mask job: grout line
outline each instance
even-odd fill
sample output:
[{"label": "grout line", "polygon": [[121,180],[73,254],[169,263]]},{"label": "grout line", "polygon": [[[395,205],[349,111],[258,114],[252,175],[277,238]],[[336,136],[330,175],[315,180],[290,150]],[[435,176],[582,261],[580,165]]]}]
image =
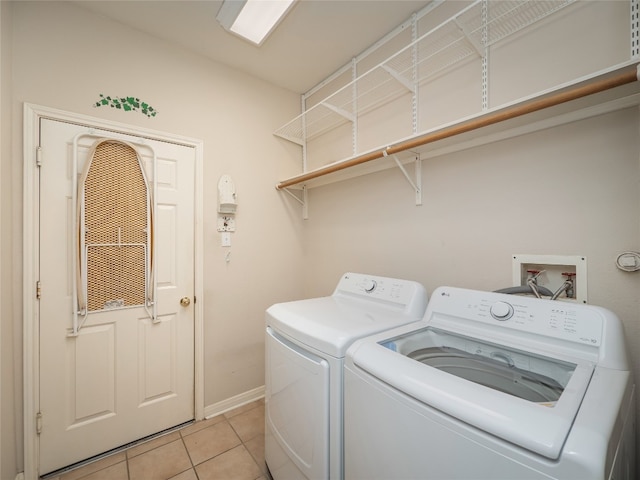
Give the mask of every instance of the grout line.
[{"label": "grout line", "polygon": [[197,477],[198,477],[197,473],[195,469],[195,466],[191,457],[191,455],[184,440],[184,436],[182,434],[182,430],[183,429],[179,430],[180,435],[180,439],[186,452],[190,462],[191,466],[191,468],[194,472],[196,476]]},{"label": "grout line", "polygon": [[[178,432],[180,440],[187,454],[191,468],[179,473],[178,475],[190,470],[194,472],[195,477],[199,479],[194,463],[185,441],[185,436],[182,431],[199,422],[191,422],[187,425],[184,425],[178,428],[169,429],[161,434],[154,437],[156,438],[148,438],[142,441],[133,442],[127,446],[120,447],[117,451],[111,451],[109,455],[104,455],[101,459],[119,453],[124,453],[124,461],[126,465],[127,479],[131,480],[130,461],[138,456],[148,453],[167,444],[160,445],[139,454],[134,457],[130,457],[129,454],[132,449],[142,444],[173,432]],[[240,443],[232,448],[236,448],[241,445],[249,455],[249,456],[261,472],[259,478],[263,476],[270,480],[271,476],[265,472],[266,467],[261,466],[250,450],[247,446],[247,442],[251,441],[259,436],[258,434],[244,441],[229,420],[235,417],[252,411],[258,408],[263,408],[263,405],[258,404],[251,408],[247,409],[230,416],[226,414],[219,414],[223,417],[220,421],[211,425],[212,427],[219,424],[226,422],[231,429],[240,441]],[[217,455],[206,460],[206,462],[218,456],[231,450],[229,449],[224,452],[221,452]],[[95,462],[87,462],[86,465],[75,469],[81,468]],[[189,435],[196,433],[201,430],[197,430]],[[90,475],[96,472],[91,472],[86,475]],[[114,465],[110,465],[103,468],[107,468]],[[202,420],[204,423],[206,420]],[[54,480],[52,477],[50,480]]]}]

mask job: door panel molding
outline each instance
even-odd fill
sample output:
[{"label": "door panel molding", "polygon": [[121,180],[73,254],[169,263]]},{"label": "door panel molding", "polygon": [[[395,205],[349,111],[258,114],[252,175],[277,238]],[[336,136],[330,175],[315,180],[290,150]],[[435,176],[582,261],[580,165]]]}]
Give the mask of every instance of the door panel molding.
[{"label": "door panel molding", "polygon": [[[40,248],[38,198],[39,193],[38,150],[40,143],[40,119],[48,119],[109,131],[113,134],[113,138],[135,136],[143,143],[148,139],[192,147],[195,153],[194,244],[194,293],[197,299],[203,297],[203,140],[176,135],[37,105],[25,103],[23,109],[23,252],[23,318],[24,420],[24,479],[29,480],[39,478],[39,444],[37,431],[40,425],[37,419],[39,411],[39,313],[38,296],[39,252]],[[194,306],[194,409],[196,420],[204,418],[204,385],[203,302],[199,301]]]}]

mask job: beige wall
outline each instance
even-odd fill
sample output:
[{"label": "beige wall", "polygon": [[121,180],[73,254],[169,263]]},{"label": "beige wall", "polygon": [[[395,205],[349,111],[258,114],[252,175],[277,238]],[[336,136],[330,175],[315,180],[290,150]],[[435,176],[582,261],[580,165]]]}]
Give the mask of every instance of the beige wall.
[{"label": "beige wall", "polygon": [[619,253],[629,250],[640,251],[640,117],[638,106],[624,110],[476,148],[422,161],[423,206],[416,206],[413,192],[398,168],[309,190],[309,217],[305,230],[305,269],[309,296],[325,294],[343,271],[360,271],[392,277],[405,277],[423,283],[429,292],[442,285],[490,290],[512,286],[512,254],[583,255],[587,257],[589,303],[609,308],[623,320],[635,371],[636,384],[640,384],[640,273],[626,273],[617,269],[614,262]]},{"label": "beige wall", "polygon": [[[638,106],[494,143],[422,160],[423,205],[415,207],[414,192],[398,168],[309,190],[309,217],[305,230],[306,292],[311,296],[326,294],[344,270],[415,279],[432,291],[441,284],[489,290],[512,286],[512,254],[582,255],[587,257],[588,302],[611,309],[624,321],[637,384],[640,380],[640,274],[618,271],[614,262],[619,252],[640,250],[640,116]],[[489,67],[489,103],[492,108],[630,60],[629,4],[625,2],[579,2],[491,47]],[[480,60],[475,58],[451,66],[446,72],[420,84],[418,104],[420,132],[480,111]],[[357,137],[361,150],[390,144],[409,133],[406,120],[412,111],[406,105],[409,94],[358,116]],[[351,136],[349,124],[314,139],[309,149],[309,165],[316,167],[346,157]],[[463,7],[461,3],[447,2],[445,8]],[[429,14],[423,21],[436,19]]]},{"label": "beige wall", "polygon": [[[588,302],[611,308],[625,321],[636,368],[640,375],[640,296],[640,274],[623,273],[614,266],[616,255],[627,250],[640,251],[640,149],[638,106],[628,109],[470,149],[422,160],[423,205],[416,208],[412,189],[398,168],[309,190],[309,219],[305,226],[306,264],[308,295],[324,294],[345,269],[412,278],[431,289],[444,284],[490,290],[512,285],[512,254],[584,255],[588,258]],[[630,60],[630,11],[628,2],[578,2],[491,46],[488,73],[490,107],[494,108]],[[454,119],[480,112],[480,61],[476,59],[452,64],[445,72],[420,84],[417,106],[421,131],[440,126]],[[407,102],[404,96],[358,116],[358,142],[368,139],[370,148],[400,123],[390,112]],[[343,126],[313,139],[309,163],[315,166],[342,159],[336,155],[336,144],[346,145],[351,138],[349,128]],[[421,20],[435,25],[465,5],[458,2],[447,2]],[[448,139],[447,145],[455,144],[456,139]],[[412,109],[404,107],[406,117]]]},{"label": "beige wall", "polygon": [[12,220],[15,216],[12,207],[12,184],[11,135],[12,128],[11,115],[11,10],[6,2],[0,2],[0,479],[13,479],[18,469],[18,453],[15,428],[19,418],[21,418],[19,410],[15,408],[16,387],[20,385],[15,370],[16,356],[14,352],[14,325],[19,323],[13,314],[13,301],[14,295],[12,285]]},{"label": "beige wall", "polygon": [[[310,190],[309,219],[303,223],[299,204],[273,188],[277,181],[299,172],[299,149],[273,137],[272,132],[298,114],[299,97],[62,2],[4,2],[2,6],[1,118],[0,277],[1,286],[0,479],[13,479],[22,466],[21,287],[22,235],[22,103],[28,102],[204,140],[205,212],[205,405],[214,405],[263,385],[263,310],[273,302],[331,293],[341,273],[351,270],[418,280],[430,291],[442,284],[493,290],[511,284],[511,255],[515,253],[585,255],[588,259],[589,302],[608,307],[624,319],[636,371],[640,373],[640,274],[622,273],[612,263],[619,251],[640,249],[640,118],[635,108],[423,161],[423,206],[415,207],[413,192],[400,172],[394,169]],[[215,229],[216,184],[222,173],[231,174],[238,190],[239,206],[229,264]],[[156,118],[92,106],[100,94],[139,96],[160,111]],[[6,86],[12,72],[12,91]]]},{"label": "beige wall", "polygon": [[474,288],[494,289],[510,286],[512,279],[512,253],[586,255],[588,262],[589,302],[611,308],[626,321],[634,349],[640,351],[640,345],[633,338],[640,315],[640,275],[621,272],[614,265],[615,255],[626,250],[638,250],[640,239],[640,121],[637,106],[620,111],[451,154],[422,160],[423,206],[416,206],[413,191],[399,170],[393,169],[312,189],[309,193],[309,216],[305,231],[308,294],[314,295],[326,290],[344,270],[366,270],[383,275],[407,277],[421,282],[430,290],[445,284]]},{"label": "beige wall", "polygon": [[[299,167],[299,149],[273,136],[271,132],[299,113],[299,96],[91,14],[81,8],[62,2],[1,2],[12,13],[13,40],[13,92],[3,91],[3,107],[12,109],[10,135],[3,121],[2,140],[2,343],[2,480],[13,477],[22,467],[22,431],[14,435],[10,428],[14,414],[21,429],[22,411],[10,401],[15,396],[18,406],[22,403],[21,357],[22,353],[21,287],[22,230],[22,104],[26,102],[204,140],[204,250],[205,408],[264,386],[263,311],[272,303],[302,297],[301,264],[301,217],[274,187],[278,179],[295,173]],[[233,176],[239,202],[229,264],[224,260],[228,249],[222,248],[216,226],[217,183],[222,173]],[[92,107],[101,93],[116,96],[135,95],[153,106],[160,113],[153,119],[139,113]],[[14,271],[6,282],[5,262],[14,258]],[[7,139],[12,140],[12,156],[5,155]],[[14,326],[17,332],[13,341],[11,331]],[[18,379],[13,387],[12,371]]]}]

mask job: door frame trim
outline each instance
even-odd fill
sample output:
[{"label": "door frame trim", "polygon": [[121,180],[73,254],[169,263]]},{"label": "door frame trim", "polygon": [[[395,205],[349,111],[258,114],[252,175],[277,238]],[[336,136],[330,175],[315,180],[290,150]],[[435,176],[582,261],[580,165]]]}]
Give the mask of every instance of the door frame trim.
[{"label": "door frame trim", "polygon": [[194,305],[194,412],[196,421],[204,418],[204,364],[203,245],[203,140],[172,134],[28,103],[24,103],[23,110],[23,297],[23,324],[24,466],[24,479],[39,479],[39,444],[37,432],[36,416],[39,411],[39,343],[37,286],[39,258],[39,221],[37,196],[39,191],[37,161],[37,148],[40,144],[39,138],[41,118],[83,125],[139,137],[188,146],[195,149],[194,250],[194,295],[197,300]]}]

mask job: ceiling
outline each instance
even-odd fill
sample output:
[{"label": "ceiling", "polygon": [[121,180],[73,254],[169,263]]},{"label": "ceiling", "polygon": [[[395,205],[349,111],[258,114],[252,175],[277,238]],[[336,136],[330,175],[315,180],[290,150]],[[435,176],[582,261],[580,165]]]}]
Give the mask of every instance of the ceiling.
[{"label": "ceiling", "polygon": [[100,0],[82,0],[73,2],[81,7],[192,51],[297,93],[306,92],[410,17],[430,2],[430,0],[300,0],[260,48],[225,31],[215,19],[222,0],[132,0],[122,1]]}]

